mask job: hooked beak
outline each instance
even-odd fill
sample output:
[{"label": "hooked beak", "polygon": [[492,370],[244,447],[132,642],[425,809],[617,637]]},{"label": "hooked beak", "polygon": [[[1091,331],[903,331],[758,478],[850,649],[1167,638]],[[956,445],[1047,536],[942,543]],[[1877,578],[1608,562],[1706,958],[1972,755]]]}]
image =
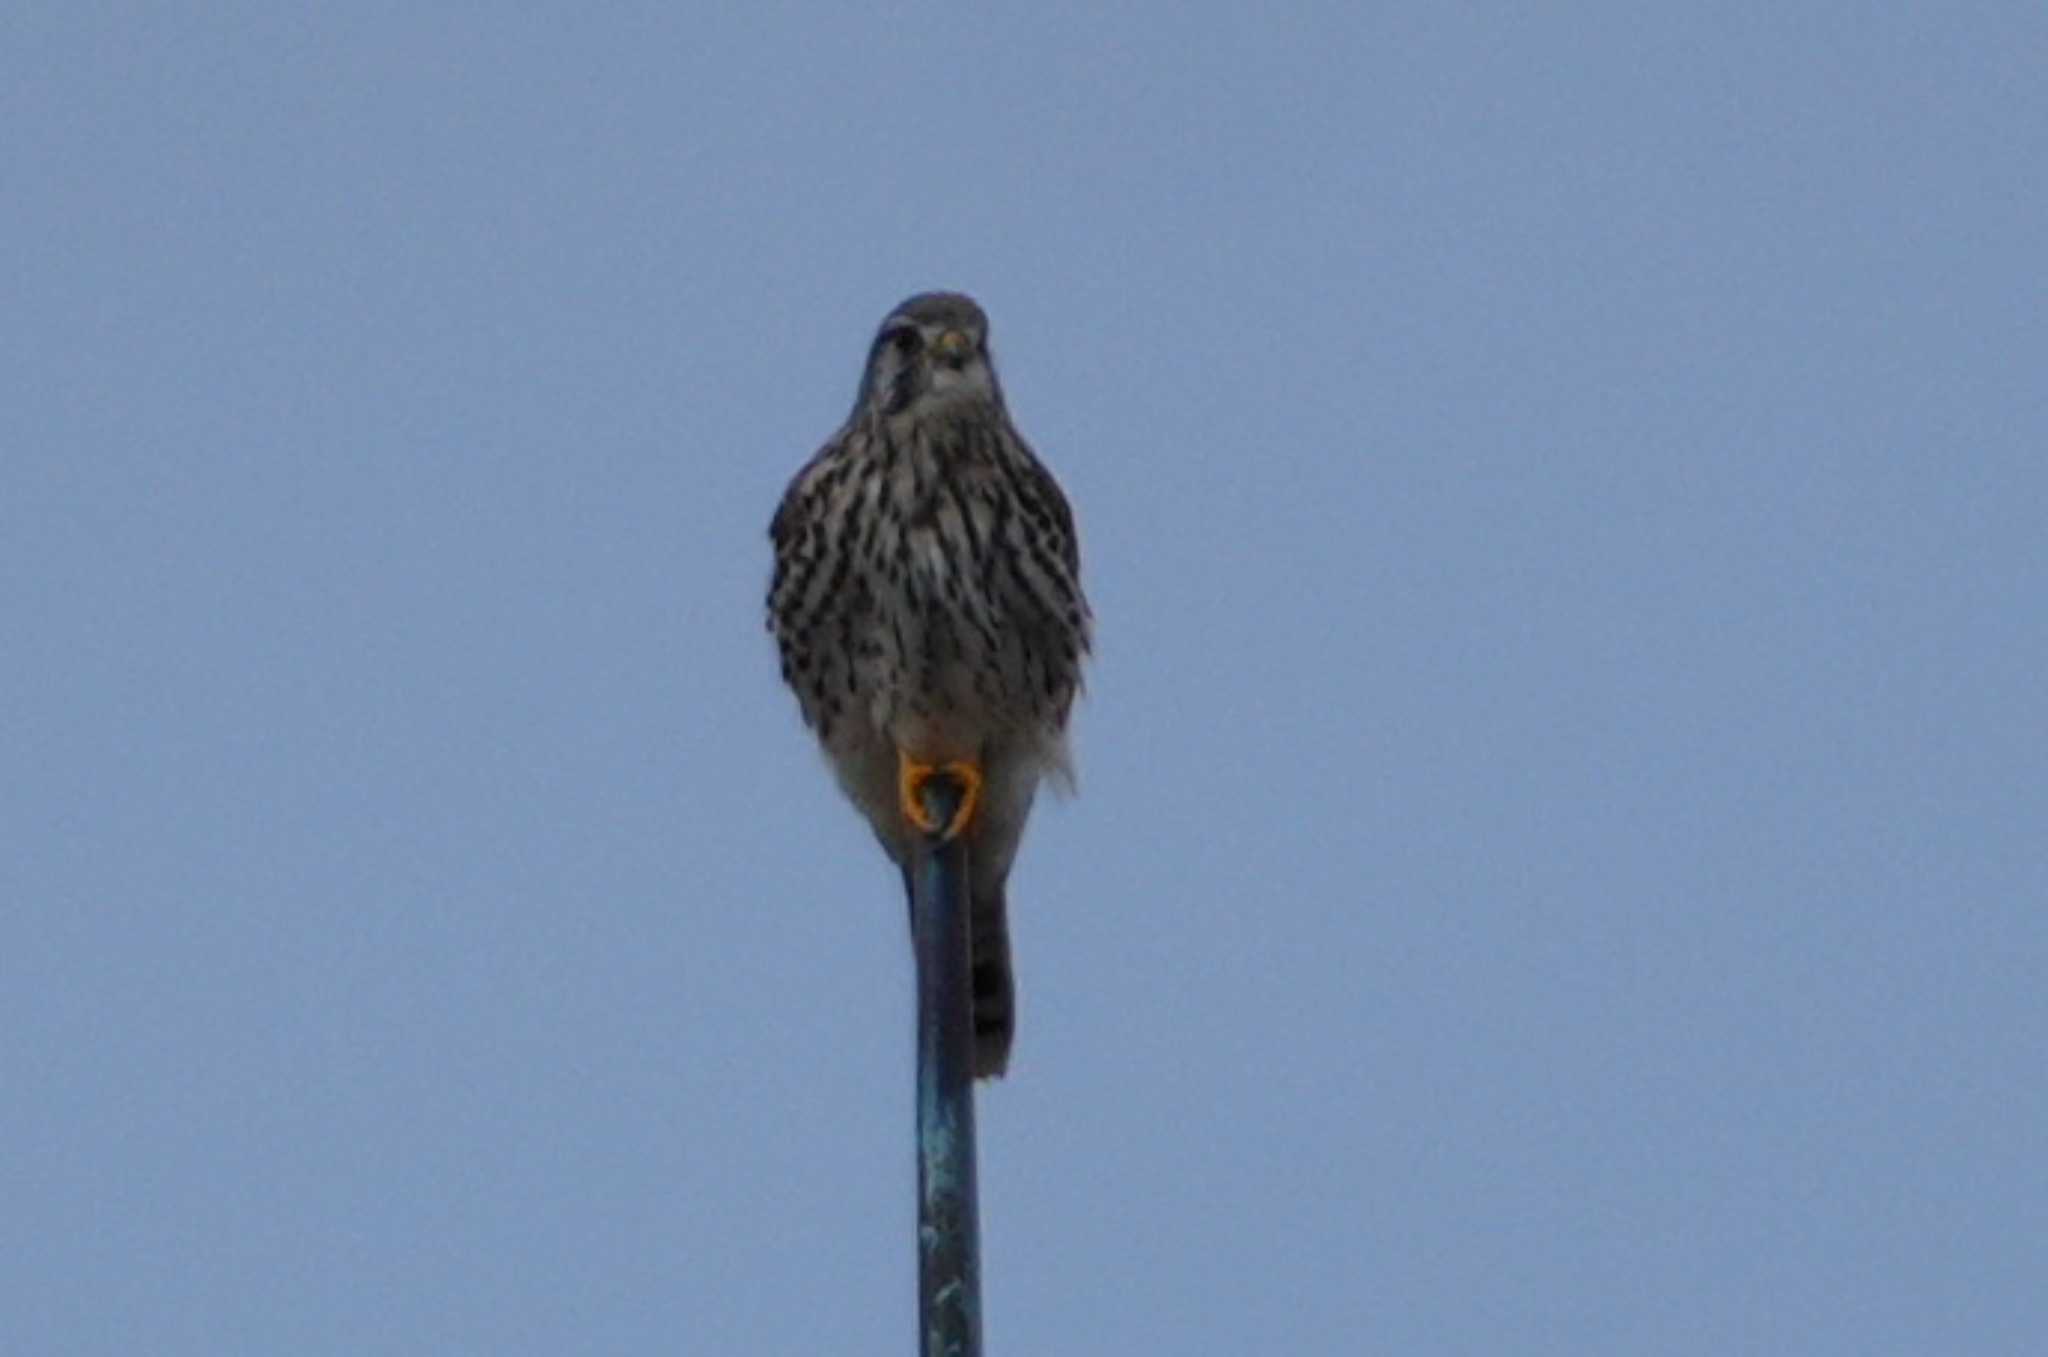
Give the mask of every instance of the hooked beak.
[{"label": "hooked beak", "polygon": [[964,365],[974,352],[974,343],[967,334],[959,330],[948,330],[940,335],[931,348],[935,358],[949,367],[958,368]]}]

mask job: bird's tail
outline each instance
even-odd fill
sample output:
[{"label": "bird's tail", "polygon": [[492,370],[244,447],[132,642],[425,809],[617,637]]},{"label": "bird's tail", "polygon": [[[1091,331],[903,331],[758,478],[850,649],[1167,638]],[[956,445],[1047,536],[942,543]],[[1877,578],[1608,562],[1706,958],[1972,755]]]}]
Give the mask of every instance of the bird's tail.
[{"label": "bird's tail", "polygon": [[[1008,934],[1005,884],[978,885],[969,906],[972,1063],[975,1078],[997,1078],[1005,1073],[1015,1028],[1015,1001]],[[915,928],[912,872],[908,866],[902,868],[907,899],[912,909],[911,927]]]},{"label": "bird's tail", "polygon": [[973,1058],[973,1071],[976,1078],[1000,1077],[1005,1071],[1015,1030],[1015,1001],[1007,923],[1005,887],[1000,882],[973,897],[970,920]]}]

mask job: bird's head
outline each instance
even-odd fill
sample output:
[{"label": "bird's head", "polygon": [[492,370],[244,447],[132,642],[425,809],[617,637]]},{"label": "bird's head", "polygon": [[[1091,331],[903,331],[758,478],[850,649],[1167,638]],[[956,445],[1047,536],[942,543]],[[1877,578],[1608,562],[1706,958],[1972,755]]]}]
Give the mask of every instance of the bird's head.
[{"label": "bird's head", "polygon": [[935,292],[916,295],[899,305],[880,326],[870,351],[857,404],[888,416],[976,401],[1000,404],[1000,391],[987,345],[988,319],[970,297],[956,293]]}]

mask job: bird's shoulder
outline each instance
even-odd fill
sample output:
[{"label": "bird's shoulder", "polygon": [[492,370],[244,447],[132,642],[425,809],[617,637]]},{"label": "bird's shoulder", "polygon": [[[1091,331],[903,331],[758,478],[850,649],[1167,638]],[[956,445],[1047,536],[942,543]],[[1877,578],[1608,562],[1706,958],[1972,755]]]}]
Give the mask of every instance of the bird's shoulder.
[{"label": "bird's shoulder", "polygon": [[769,537],[779,551],[788,548],[800,535],[819,495],[829,492],[830,485],[845,474],[854,450],[852,444],[860,435],[850,426],[837,431],[791,478],[769,526]]},{"label": "bird's shoulder", "polygon": [[1060,538],[1059,553],[1069,572],[1079,574],[1079,552],[1075,518],[1068,498],[1050,471],[1020,437],[1017,441],[1023,455],[1020,460],[1029,492],[1049,517]]}]

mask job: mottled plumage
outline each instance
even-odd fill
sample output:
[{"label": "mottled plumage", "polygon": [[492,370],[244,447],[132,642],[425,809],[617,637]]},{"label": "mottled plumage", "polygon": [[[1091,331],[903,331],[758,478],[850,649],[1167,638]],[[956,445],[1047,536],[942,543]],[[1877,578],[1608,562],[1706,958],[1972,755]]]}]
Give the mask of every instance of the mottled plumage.
[{"label": "mottled plumage", "polygon": [[1080,590],[1075,526],[1065,496],[1010,423],[987,347],[987,319],[971,298],[932,292],[908,299],[885,320],[873,342],[854,408],[845,424],[794,478],[771,525],[776,564],[767,607],[786,679],[847,792],[896,863],[907,868],[914,833],[899,806],[898,755],[920,764],[972,763],[983,773],[980,806],[969,829],[977,1075],[1002,1073],[1015,1026],[1004,887],[1038,784],[1048,774],[1071,781],[1064,734],[1090,642],[1090,612]]}]

